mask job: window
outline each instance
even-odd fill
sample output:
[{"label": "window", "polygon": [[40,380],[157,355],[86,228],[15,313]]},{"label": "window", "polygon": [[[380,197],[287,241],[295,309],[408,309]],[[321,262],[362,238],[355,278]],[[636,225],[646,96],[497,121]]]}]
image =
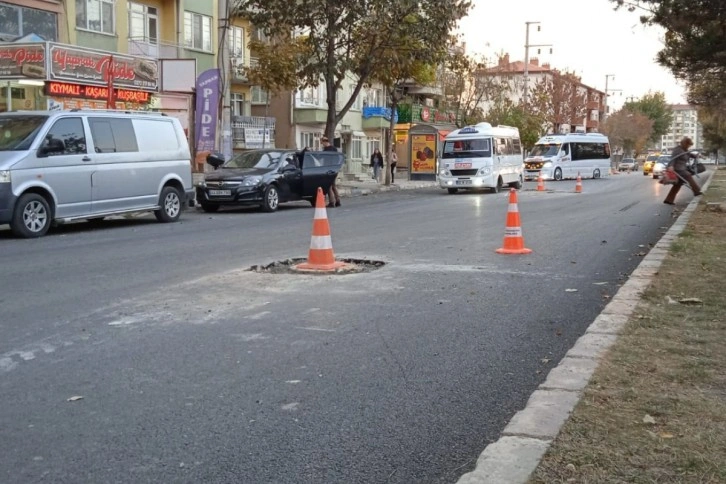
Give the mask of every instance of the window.
[{"label": "window", "polygon": [[102,33],[112,34],[115,32],[114,27],[114,8],[115,10],[114,0],[76,0],[76,27]]},{"label": "window", "polygon": [[62,155],[83,154],[87,153],[85,135],[83,125],[81,118],[65,118],[57,121],[49,131],[43,144],[45,146],[52,140],[59,140],[63,142],[65,149],[61,152],[53,152],[49,155]]},{"label": "window", "polygon": [[154,44],[158,43],[158,21],[157,8],[133,2],[128,2],[129,20],[129,38],[134,40],[146,42]]},{"label": "window", "polygon": [[451,159],[465,157],[491,157],[491,144],[489,138],[484,138],[482,139],[461,140],[453,141],[445,141],[444,145],[443,154],[444,159]]},{"label": "window", "polygon": [[185,46],[189,48],[212,52],[212,18],[207,16],[186,11],[184,13],[184,26]]},{"label": "window", "polygon": [[366,93],[364,98],[363,105],[369,107],[384,107],[385,103],[383,97],[383,93],[381,89],[369,89]]},{"label": "window", "polygon": [[11,97],[12,99],[23,100],[26,98],[26,90],[23,88],[13,88],[15,87],[11,88]]},{"label": "window", "polygon": [[562,153],[565,155],[569,155],[570,153],[569,147],[569,143],[563,143],[561,149]]},{"label": "window", "polygon": [[88,118],[95,151],[97,153],[137,152],[138,148],[135,131],[134,131],[131,119],[97,118]]},{"label": "window", "polygon": [[507,148],[506,139],[504,138],[496,138],[496,154],[499,155],[503,155],[507,154]]},{"label": "window", "polygon": [[244,62],[244,39],[245,35],[243,27],[232,26],[229,30],[228,35],[229,51],[231,57],[240,59]]},{"label": "window", "polygon": [[351,159],[359,160],[362,159],[362,147],[363,139],[359,137],[353,137],[351,143]]},{"label": "window", "polygon": [[571,149],[572,149],[572,160],[595,159],[610,159],[610,151],[609,144],[605,143],[584,143],[580,142],[578,143],[572,143]]},{"label": "window", "polygon": [[251,104],[268,104],[268,93],[263,89],[259,86],[252,86],[251,91]]},{"label": "window", "polygon": [[320,137],[318,133],[308,132],[301,132],[301,141],[299,149],[304,149],[306,146],[312,150],[319,150],[319,137]]},{"label": "window", "polygon": [[[372,154],[374,153],[375,149],[380,149],[380,139],[378,138],[369,138],[366,144],[367,146],[367,150],[365,155],[366,159],[369,159]],[[381,153],[385,156],[387,154],[383,153]]]},{"label": "window", "polygon": [[48,41],[57,41],[57,15],[54,13],[36,9],[0,3],[0,35],[10,37],[19,37],[33,33],[42,37]]},{"label": "window", "polygon": [[519,138],[513,138],[512,141],[513,153],[518,155],[522,155],[522,150],[521,143]]},{"label": "window", "polygon": [[319,105],[320,103],[320,94],[319,90],[317,86],[313,87],[308,87],[300,91],[299,92],[299,98],[301,103]]},{"label": "window", "polygon": [[246,116],[245,109],[245,97],[243,93],[239,93],[233,92],[235,93],[231,93],[231,114],[234,116]]}]

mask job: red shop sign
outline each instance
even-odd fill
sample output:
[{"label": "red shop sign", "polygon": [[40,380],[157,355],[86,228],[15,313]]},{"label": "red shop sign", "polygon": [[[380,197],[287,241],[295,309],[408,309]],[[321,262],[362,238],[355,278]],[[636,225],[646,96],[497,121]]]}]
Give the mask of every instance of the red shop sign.
[{"label": "red shop sign", "polygon": [[33,43],[31,44],[6,44],[0,45],[0,78],[23,78],[46,79],[46,43]]},{"label": "red shop sign", "polygon": [[[64,97],[68,97],[97,100],[104,100],[108,99],[108,87],[95,86],[58,82],[47,82],[45,88],[45,94],[49,96]],[[115,89],[115,100],[123,102],[128,102],[144,104],[150,102],[150,93],[145,91],[119,89]]]}]

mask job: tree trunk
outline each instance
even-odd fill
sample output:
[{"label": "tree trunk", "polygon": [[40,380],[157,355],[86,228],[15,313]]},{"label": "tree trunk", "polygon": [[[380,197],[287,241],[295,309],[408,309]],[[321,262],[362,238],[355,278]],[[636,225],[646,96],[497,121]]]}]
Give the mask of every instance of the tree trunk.
[{"label": "tree trunk", "polygon": [[395,130],[397,106],[400,98],[396,93],[396,88],[394,87],[391,91],[391,108],[389,127],[389,134],[390,142],[386,149],[387,155],[385,166],[384,184],[389,187],[391,183],[391,161],[396,141],[395,140]]}]

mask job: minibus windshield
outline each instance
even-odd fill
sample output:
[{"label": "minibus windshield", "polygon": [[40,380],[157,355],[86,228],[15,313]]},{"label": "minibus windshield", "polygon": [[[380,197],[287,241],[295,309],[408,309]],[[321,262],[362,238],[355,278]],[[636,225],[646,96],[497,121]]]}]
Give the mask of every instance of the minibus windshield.
[{"label": "minibus windshield", "polygon": [[484,138],[482,139],[458,140],[449,140],[445,141],[443,151],[443,158],[446,159],[468,157],[491,157],[491,144],[489,138]]},{"label": "minibus windshield", "polygon": [[47,120],[47,116],[41,115],[13,116],[4,116],[0,115],[0,151],[21,151],[29,149],[38,132]]},{"label": "minibus windshield", "polygon": [[531,152],[531,156],[544,156],[548,157],[555,156],[559,152],[560,144],[538,144],[533,147]]}]

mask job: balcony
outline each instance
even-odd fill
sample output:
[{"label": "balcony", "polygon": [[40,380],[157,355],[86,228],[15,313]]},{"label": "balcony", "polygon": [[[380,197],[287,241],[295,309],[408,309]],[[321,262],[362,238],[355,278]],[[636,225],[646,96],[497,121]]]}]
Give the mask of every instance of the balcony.
[{"label": "balcony", "polygon": [[247,74],[247,69],[250,67],[254,67],[258,65],[258,58],[249,58],[246,64],[244,56],[236,56],[231,58],[231,63],[232,83],[239,84],[250,84]]},{"label": "balcony", "polygon": [[[362,129],[384,129],[390,127],[391,112],[391,108],[381,107],[364,107],[362,111]],[[396,112],[394,123],[398,121],[398,115]]]}]

